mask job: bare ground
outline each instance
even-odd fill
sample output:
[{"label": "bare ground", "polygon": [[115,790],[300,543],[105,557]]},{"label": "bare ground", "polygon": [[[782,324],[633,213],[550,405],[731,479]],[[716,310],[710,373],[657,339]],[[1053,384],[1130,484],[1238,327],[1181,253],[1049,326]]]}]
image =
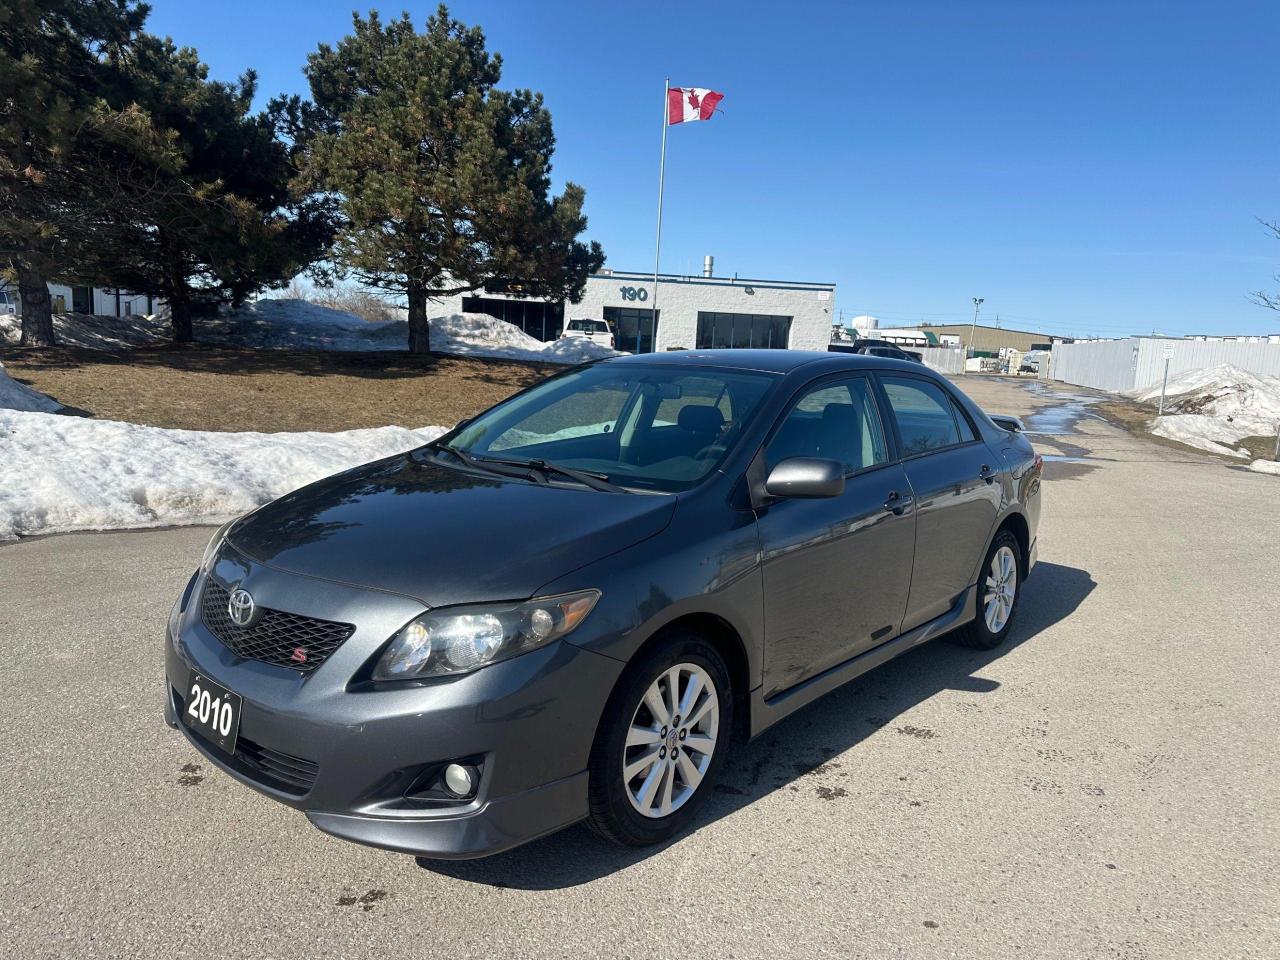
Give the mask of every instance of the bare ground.
[{"label": "bare ground", "polygon": [[358,353],[265,351],[198,345],[185,347],[155,346],[114,353],[79,348],[5,349],[0,354],[9,375],[85,415],[170,428],[223,431],[332,431],[397,424],[407,426],[450,425],[563,368],[552,365],[445,356],[417,356],[399,352]]}]

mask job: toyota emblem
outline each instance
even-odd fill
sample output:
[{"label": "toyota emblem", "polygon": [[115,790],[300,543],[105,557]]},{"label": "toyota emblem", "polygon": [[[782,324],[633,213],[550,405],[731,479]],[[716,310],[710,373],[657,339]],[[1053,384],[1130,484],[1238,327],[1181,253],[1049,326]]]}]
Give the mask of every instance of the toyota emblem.
[{"label": "toyota emblem", "polygon": [[227,610],[231,622],[238,627],[247,627],[253,622],[256,611],[255,602],[251,594],[243,588],[237,588],[229,595]]}]

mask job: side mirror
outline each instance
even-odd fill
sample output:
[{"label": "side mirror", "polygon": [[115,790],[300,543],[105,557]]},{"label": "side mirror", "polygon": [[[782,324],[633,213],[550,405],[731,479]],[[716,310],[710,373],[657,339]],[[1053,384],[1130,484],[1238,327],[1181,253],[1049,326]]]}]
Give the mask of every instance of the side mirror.
[{"label": "side mirror", "polygon": [[999,427],[1011,432],[1022,432],[1025,428],[1023,423],[1020,418],[1011,415],[989,414],[989,419]]},{"label": "side mirror", "polygon": [[814,458],[797,457],[786,459],[778,463],[770,473],[765,483],[765,490],[770,496],[782,498],[831,498],[843,493],[845,486],[845,474],[843,465],[833,460]]}]

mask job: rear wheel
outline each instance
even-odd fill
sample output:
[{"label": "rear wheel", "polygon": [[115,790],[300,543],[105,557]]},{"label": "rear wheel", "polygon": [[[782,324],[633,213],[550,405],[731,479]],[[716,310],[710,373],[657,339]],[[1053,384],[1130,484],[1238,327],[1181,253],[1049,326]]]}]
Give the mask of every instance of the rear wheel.
[{"label": "rear wheel", "polygon": [[687,826],[710,791],[725,756],[732,727],[732,699],[726,665],[716,649],[698,634],[680,629],[667,635],[661,643],[627,671],[612,696],[596,736],[589,767],[590,824],[597,833],[620,844],[639,846],[663,841]]},{"label": "rear wheel", "polygon": [[977,614],[974,620],[956,632],[955,637],[962,644],[979,649],[991,649],[1003,642],[1011,629],[1021,592],[1021,551],[1016,537],[1007,529],[998,534],[988,551],[977,586]]}]

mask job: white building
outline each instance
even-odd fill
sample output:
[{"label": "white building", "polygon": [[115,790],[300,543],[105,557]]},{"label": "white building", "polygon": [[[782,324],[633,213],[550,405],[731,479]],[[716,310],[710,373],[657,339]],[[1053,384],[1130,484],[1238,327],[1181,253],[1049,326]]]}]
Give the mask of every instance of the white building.
[{"label": "white building", "polygon": [[653,311],[654,275],[606,269],[588,278],[582,299],[574,304],[482,291],[445,298],[440,304],[445,312],[479,312],[511,322],[532,336],[544,341],[558,338],[567,319],[590,318],[607,320],[614,333],[617,349],[638,353],[682,349],[749,347],[825,350],[831,337],[835,284],[712,277],[712,259],[707,257],[703,276],[660,275],[658,286],[656,319]]},{"label": "white building", "polygon": [[[72,312],[116,317],[154,313],[157,301],[148,295],[132,293],[114,289],[56,283],[48,283],[52,312],[56,314]],[[16,284],[5,285],[0,281],[0,312],[21,313],[21,305]]]}]

